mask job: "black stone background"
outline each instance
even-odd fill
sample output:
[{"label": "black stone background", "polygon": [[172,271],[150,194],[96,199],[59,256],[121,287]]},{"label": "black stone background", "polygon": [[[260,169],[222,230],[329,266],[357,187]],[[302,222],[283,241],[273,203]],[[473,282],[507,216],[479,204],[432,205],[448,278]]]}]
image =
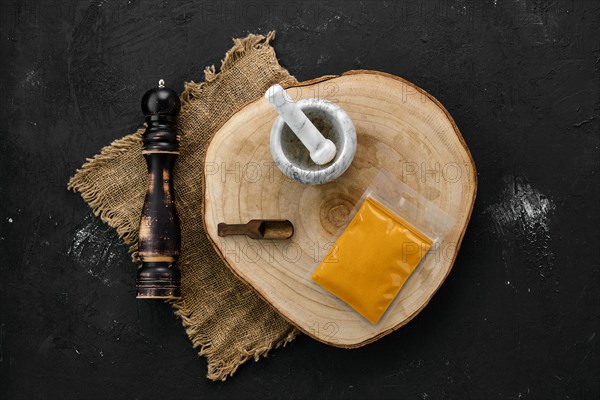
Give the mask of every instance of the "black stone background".
[{"label": "black stone background", "polygon": [[[599,133],[600,3],[589,1],[459,1],[267,2],[117,1],[35,2],[21,0],[0,2],[1,171],[0,257],[0,398],[5,399],[321,398],[494,399],[591,399],[600,397],[599,328]],[[66,183],[77,167],[113,140],[133,131],[141,123],[140,96],[161,77],[179,92],[186,80],[202,81],[204,65],[218,64],[234,37],[277,29],[274,45],[283,65],[300,80],[362,68],[384,71],[404,77],[435,95],[453,115],[474,157],[479,175],[478,195],[472,218],[452,273],[424,311],[404,328],[356,351],[332,348],[304,336],[260,361],[247,363],[226,383],[207,381],[205,360],[197,356],[178,321],[164,303],[134,299],[135,269],[125,248],[112,230],[93,218],[80,196],[66,191]]]}]

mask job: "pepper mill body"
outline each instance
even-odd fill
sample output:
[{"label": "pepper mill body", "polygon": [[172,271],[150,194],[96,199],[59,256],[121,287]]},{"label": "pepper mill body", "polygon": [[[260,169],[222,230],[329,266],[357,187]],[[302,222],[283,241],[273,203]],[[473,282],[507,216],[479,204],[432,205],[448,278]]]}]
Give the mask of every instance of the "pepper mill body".
[{"label": "pepper mill body", "polygon": [[137,298],[175,299],[181,296],[180,288],[181,284],[180,272],[176,265],[180,249],[180,227],[174,199],[173,170],[179,151],[179,142],[175,124],[180,108],[179,96],[172,90],[164,87],[162,79],[158,88],[152,89],[145,93],[142,99],[142,110],[145,114],[147,127],[143,135],[143,153],[148,167],[147,190],[141,216],[139,235],[139,254],[142,264],[137,273]]}]

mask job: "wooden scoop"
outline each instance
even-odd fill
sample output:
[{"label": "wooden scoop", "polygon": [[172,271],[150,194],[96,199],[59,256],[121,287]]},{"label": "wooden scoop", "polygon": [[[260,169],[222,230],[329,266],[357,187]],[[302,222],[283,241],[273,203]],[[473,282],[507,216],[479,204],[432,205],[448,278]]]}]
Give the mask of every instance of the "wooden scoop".
[{"label": "wooden scoop", "polygon": [[221,237],[232,235],[245,235],[253,239],[264,239],[281,240],[288,239],[294,234],[294,228],[292,224],[289,220],[272,220],[254,219],[245,224],[234,224],[218,223],[218,235]]}]

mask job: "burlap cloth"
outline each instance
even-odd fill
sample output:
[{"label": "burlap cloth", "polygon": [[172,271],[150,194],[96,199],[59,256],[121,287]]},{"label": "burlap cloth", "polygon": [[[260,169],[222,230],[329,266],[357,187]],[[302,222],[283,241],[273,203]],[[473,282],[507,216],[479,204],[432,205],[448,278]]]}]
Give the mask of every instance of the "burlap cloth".
[{"label": "burlap cloth", "polygon": [[[180,216],[182,242],[179,263],[182,275],[182,298],[171,303],[176,315],[180,317],[187,333],[195,348],[199,348],[199,354],[207,357],[209,380],[223,380],[232,375],[241,364],[252,358],[257,360],[274,348],[284,345],[294,339],[298,332],[281,317],[250,288],[236,278],[215,251],[207,238],[202,221],[202,174],[205,151],[215,132],[240,108],[263,94],[274,83],[289,84],[297,81],[278,62],[274,50],[268,43],[275,37],[273,31],[265,36],[251,34],[243,39],[234,39],[234,45],[226,54],[218,74],[213,66],[205,68],[205,83],[187,82],[181,97],[183,106],[177,123],[181,136],[180,153],[174,173],[176,207]],[[68,188],[80,193],[96,215],[118,232],[137,260],[137,244],[140,215],[146,189],[146,164],[142,154],[142,128],[138,131],[114,142],[84,164],[69,181]]]}]

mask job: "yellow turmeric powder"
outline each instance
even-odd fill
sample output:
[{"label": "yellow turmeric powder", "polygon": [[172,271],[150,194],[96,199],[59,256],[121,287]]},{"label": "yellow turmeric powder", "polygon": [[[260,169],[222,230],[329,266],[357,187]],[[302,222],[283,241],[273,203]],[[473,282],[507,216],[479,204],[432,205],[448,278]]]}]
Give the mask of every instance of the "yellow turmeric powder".
[{"label": "yellow turmeric powder", "polygon": [[411,274],[432,245],[432,240],[399,216],[371,197],[367,197],[346,229],[336,241],[312,276],[313,281],[345,302],[373,324],[378,322]]}]

